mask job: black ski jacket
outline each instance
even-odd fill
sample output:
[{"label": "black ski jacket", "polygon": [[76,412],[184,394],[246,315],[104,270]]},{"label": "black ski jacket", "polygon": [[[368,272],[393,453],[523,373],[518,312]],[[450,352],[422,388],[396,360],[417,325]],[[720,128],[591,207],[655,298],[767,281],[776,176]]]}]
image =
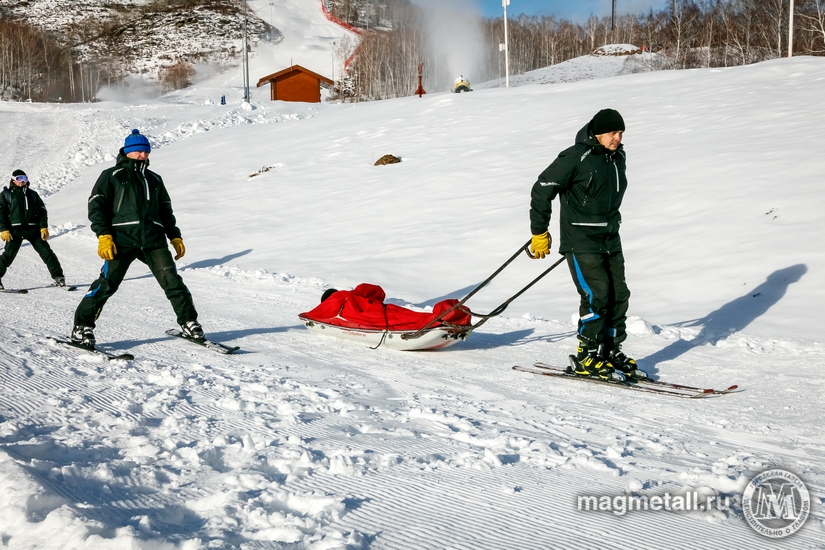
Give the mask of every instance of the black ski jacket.
[{"label": "black ski jacket", "polygon": [[28,184],[20,188],[14,184],[9,184],[9,187],[3,189],[0,198],[0,231],[18,229],[27,230],[47,228],[48,224],[47,211],[43,201],[36,192],[30,189]]},{"label": "black ski jacket", "polygon": [[104,170],[96,181],[88,202],[88,214],[92,230],[98,237],[102,235],[111,235],[117,246],[152,249],[168,247],[167,240],[181,237],[172,208],[170,198],[162,180],[159,175],[147,169],[148,161],[140,161],[129,159],[121,148],[115,167]]},{"label": "black ski jacket", "polygon": [[539,235],[547,231],[552,211],[551,202],[558,194],[560,202],[560,253],[612,253],[621,251],[621,241],[619,235],[621,220],[619,209],[627,187],[625,153],[622,145],[613,153],[598,143],[588,124],[577,133],[575,145],[561,152],[555,161],[541,173],[532,188],[531,197],[530,220],[532,234]]}]

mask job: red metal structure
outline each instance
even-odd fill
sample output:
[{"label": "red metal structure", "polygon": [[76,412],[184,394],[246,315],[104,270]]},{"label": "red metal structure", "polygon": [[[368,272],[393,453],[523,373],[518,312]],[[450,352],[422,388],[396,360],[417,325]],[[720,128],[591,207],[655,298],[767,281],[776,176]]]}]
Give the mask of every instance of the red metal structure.
[{"label": "red metal structure", "polygon": [[420,98],[424,94],[427,92],[423,89],[422,83],[423,67],[424,63],[420,63],[418,67],[418,87],[414,94],[415,95],[419,95]]}]

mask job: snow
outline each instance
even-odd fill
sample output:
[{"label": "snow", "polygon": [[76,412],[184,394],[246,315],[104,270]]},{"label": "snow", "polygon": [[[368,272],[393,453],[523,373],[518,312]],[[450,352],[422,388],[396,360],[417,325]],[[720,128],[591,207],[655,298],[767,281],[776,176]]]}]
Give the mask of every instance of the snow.
[{"label": "snow", "polygon": [[[0,309],[0,542],[6,548],[343,548],[758,547],[766,544],[742,519],[740,496],[751,475],[769,467],[784,467],[803,477],[815,499],[809,521],[783,548],[821,547],[823,536],[823,378],[818,375],[824,352],[816,313],[825,307],[821,176],[810,129],[822,126],[825,60],[800,56],[739,68],[634,74],[596,80],[436,94],[373,103],[312,105],[269,103],[267,89],[255,89],[249,111],[242,109],[238,75],[220,74],[185,91],[138,104],[50,105],[0,103],[0,174],[22,167],[46,198],[54,247],[72,284],[89,285],[101,266],[85,212],[90,187],[133,126],[147,133],[154,145],[151,161],[169,188],[188,253],[178,263],[209,336],[244,350],[224,357],[163,334],[175,324],[171,307],[144,265],[136,264],[99,319],[96,335],[102,348],[136,355],[134,362],[112,362],[56,345],[45,337],[66,335],[81,294],[49,288],[46,269],[27,244],[3,280],[6,287],[30,287],[29,295],[2,294]],[[310,335],[296,317],[316,305],[323,290],[368,282],[382,285],[394,302],[424,310],[442,298],[463,296],[529,239],[529,190],[536,177],[599,108],[613,107],[625,115],[629,183],[622,232],[632,297],[627,349],[651,375],[670,381],[719,388],[738,383],[744,391],[717,398],[683,400],[513,372],[512,364],[562,363],[575,346],[573,318],[577,301],[569,275],[562,266],[463,342],[441,352],[402,353]],[[732,499],[732,510],[701,512],[579,512],[576,496],[682,494],[690,491]],[[550,264],[521,257],[468,304],[477,312],[489,312]],[[400,164],[375,167],[372,162],[389,152],[403,159]]]},{"label": "snow", "polygon": [[639,47],[629,44],[610,44],[596,48],[593,53],[595,55],[611,55],[615,56],[636,54],[641,51]]},{"label": "snow", "polygon": [[[626,45],[610,45],[599,48],[592,54],[570,59],[556,64],[517,75],[510,75],[510,87],[540,84],[550,84],[576,82],[584,80],[597,79],[651,71],[660,69],[664,63],[663,58],[656,53],[640,52],[637,47]],[[504,77],[479,84],[473,88],[479,89],[505,87],[506,82]]]}]

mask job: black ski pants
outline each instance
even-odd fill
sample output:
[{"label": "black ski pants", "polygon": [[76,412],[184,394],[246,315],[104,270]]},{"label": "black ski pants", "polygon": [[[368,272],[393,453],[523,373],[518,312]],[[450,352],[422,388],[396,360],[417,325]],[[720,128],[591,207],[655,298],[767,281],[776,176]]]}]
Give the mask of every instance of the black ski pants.
[{"label": "black ski pants", "polygon": [[603,343],[609,351],[626,339],[626,316],[630,295],[625,279],[625,270],[623,254],[620,252],[611,254],[585,253],[566,253],[565,256],[573,279],[581,299],[579,308],[578,337],[588,347],[595,347]]},{"label": "black ski pants", "polygon": [[197,320],[197,315],[190,292],[177,272],[172,256],[168,248],[146,249],[119,247],[114,259],[105,261],[98,279],[91,284],[89,291],[84,297],[76,310],[74,320],[75,325],[95,327],[95,323],[108,299],[117,291],[130,266],[136,259],[146,263],[171,303],[176,314],[178,324],[182,325],[191,320]]},{"label": "black ski pants", "polygon": [[15,259],[24,240],[29,241],[34,249],[39,255],[46,265],[52,278],[64,276],[62,268],[56,255],[47,242],[41,239],[40,228],[28,229],[18,229],[16,228],[11,230],[12,240],[5,243],[4,251],[0,257],[0,278],[2,278]]}]

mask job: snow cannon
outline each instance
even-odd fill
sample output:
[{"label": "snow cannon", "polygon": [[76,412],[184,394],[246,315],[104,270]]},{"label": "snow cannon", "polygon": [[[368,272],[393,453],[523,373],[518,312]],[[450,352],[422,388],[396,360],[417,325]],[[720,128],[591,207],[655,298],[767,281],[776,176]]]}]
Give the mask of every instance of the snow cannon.
[{"label": "snow cannon", "polygon": [[469,81],[461,74],[454,82],[452,90],[453,93],[469,92],[472,91]]}]

